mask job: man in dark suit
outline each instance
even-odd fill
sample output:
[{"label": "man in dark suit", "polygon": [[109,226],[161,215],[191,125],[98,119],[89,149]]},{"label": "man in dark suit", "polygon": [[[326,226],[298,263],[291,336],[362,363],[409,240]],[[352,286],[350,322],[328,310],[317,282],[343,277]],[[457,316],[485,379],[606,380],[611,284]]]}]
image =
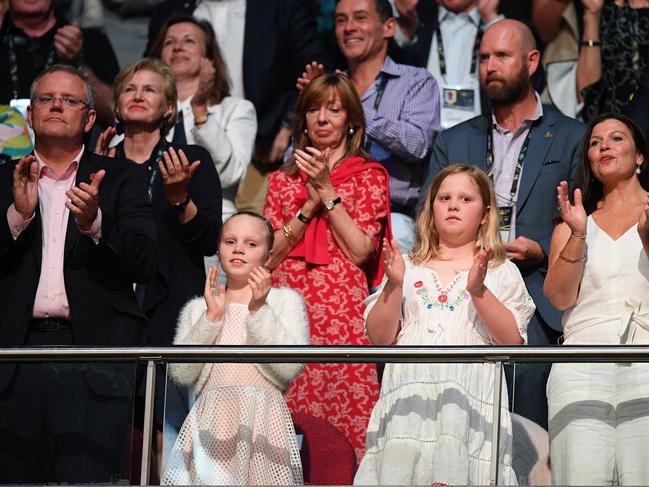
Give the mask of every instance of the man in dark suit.
[{"label": "man in dark suit", "polygon": [[[312,61],[325,62],[324,48],[318,35],[314,14],[308,2],[301,0],[245,0],[245,9],[242,58],[240,65],[242,73],[233,66],[228,66],[231,78],[242,75],[243,93],[232,92],[251,101],[255,107],[258,121],[257,135],[252,163],[247,175],[240,187],[237,202],[238,209],[249,209],[261,212],[266,190],[266,179],[259,177],[278,167],[290,141],[291,131],[290,115],[297,99],[295,80],[302,72],[306,64]],[[210,21],[208,13],[212,3],[222,10],[241,2],[210,2],[198,0],[166,0],[154,9],[149,26],[149,45],[150,47],[169,17],[175,13],[190,13]],[[218,38],[220,34],[218,26],[213,25]]]},{"label": "man in dark suit", "polygon": [[[27,118],[35,134],[35,153],[14,164],[0,165],[0,205],[3,215],[0,231],[0,347],[53,345],[116,346],[141,344],[146,320],[136,303],[132,282],[146,282],[154,276],[158,263],[153,214],[147,195],[147,181],[143,172],[121,160],[94,155],[83,146],[83,136],[91,129],[96,117],[92,87],[79,69],[56,64],[37,77],[32,87]],[[0,434],[5,440],[0,445],[0,483],[93,482],[115,482],[122,478],[127,422],[132,413],[133,366],[50,363],[0,366]]]},{"label": "man in dark suit", "polygon": [[[538,67],[540,56],[530,29],[519,21],[502,20],[485,31],[480,48],[480,82],[493,107],[492,113],[481,115],[440,133],[435,142],[426,187],[444,166],[454,163],[470,163],[485,170],[494,182],[501,219],[501,232],[509,258],[518,265],[537,310],[528,327],[528,344],[535,346],[556,344],[561,332],[561,315],[543,295],[543,286],[556,207],[556,188],[561,180],[571,181],[577,166],[579,145],[584,129],[582,124],[561,114],[553,108],[541,105],[539,96],[532,88],[531,78]],[[547,405],[545,390],[549,364],[518,364],[508,370],[508,383],[513,410],[547,428]]]}]

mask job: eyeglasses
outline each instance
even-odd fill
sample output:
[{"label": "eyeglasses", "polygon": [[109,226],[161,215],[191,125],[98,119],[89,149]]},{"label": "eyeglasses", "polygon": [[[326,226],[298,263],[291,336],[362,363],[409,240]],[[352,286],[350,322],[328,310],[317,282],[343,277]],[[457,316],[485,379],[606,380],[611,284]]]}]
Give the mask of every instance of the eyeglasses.
[{"label": "eyeglasses", "polygon": [[41,95],[33,98],[32,102],[37,106],[44,107],[48,107],[52,105],[55,100],[60,100],[62,105],[69,108],[73,109],[78,108],[89,108],[89,104],[77,98],[69,96],[56,97],[51,95]]}]

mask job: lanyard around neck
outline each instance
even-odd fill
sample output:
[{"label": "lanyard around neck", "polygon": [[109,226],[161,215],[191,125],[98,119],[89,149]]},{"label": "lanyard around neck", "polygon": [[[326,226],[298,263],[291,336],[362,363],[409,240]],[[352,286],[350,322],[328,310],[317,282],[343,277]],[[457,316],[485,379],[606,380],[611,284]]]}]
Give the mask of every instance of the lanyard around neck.
[{"label": "lanyard around neck", "polygon": [[[436,28],[437,49],[440,73],[442,77],[445,77],[447,72],[446,65],[445,50],[439,21]],[[471,67],[470,68],[470,74],[476,73],[477,67],[477,62],[482,34],[480,25],[478,25],[473,47]]]},{"label": "lanyard around neck", "polygon": [[[523,165],[527,154],[531,135],[535,122],[532,122],[522,146],[515,164],[514,172],[512,180],[512,185],[510,191],[510,199],[513,200],[516,195],[518,187],[518,183],[522,170]],[[495,170],[493,146],[493,128],[488,131],[486,156],[487,174],[493,183]]]}]

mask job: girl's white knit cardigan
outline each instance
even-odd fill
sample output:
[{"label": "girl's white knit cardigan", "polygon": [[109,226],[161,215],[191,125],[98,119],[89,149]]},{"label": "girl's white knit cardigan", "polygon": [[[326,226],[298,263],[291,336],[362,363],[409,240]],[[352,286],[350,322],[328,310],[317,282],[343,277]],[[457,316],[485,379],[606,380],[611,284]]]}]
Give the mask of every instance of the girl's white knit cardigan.
[{"label": "girl's white knit cardigan", "polygon": [[[309,345],[309,325],[304,300],[298,292],[288,288],[272,288],[268,295],[265,305],[246,319],[247,331],[247,341],[244,345]],[[215,322],[208,321],[205,315],[207,308],[203,297],[197,297],[188,302],[180,312],[174,343],[178,345],[214,345],[223,325],[223,318]],[[199,395],[211,371],[213,363],[178,363],[169,365],[171,378],[180,385],[193,386],[194,394]],[[289,382],[301,372],[303,364],[291,363],[267,363],[255,365],[263,376],[283,391],[288,387]]]}]

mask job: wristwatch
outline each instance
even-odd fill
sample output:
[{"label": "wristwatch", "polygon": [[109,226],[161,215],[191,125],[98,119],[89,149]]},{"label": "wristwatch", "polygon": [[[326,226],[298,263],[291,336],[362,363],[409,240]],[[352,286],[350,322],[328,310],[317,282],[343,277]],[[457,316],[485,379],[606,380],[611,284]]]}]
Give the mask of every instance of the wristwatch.
[{"label": "wristwatch", "polygon": [[339,195],[338,197],[335,198],[335,199],[324,202],[324,206],[327,211],[331,211],[337,204],[341,203],[342,199]]},{"label": "wristwatch", "polygon": [[177,203],[170,203],[170,205],[173,211],[179,214],[182,214],[189,203],[190,201],[190,196],[188,193],[187,196],[185,200],[181,202]]}]

